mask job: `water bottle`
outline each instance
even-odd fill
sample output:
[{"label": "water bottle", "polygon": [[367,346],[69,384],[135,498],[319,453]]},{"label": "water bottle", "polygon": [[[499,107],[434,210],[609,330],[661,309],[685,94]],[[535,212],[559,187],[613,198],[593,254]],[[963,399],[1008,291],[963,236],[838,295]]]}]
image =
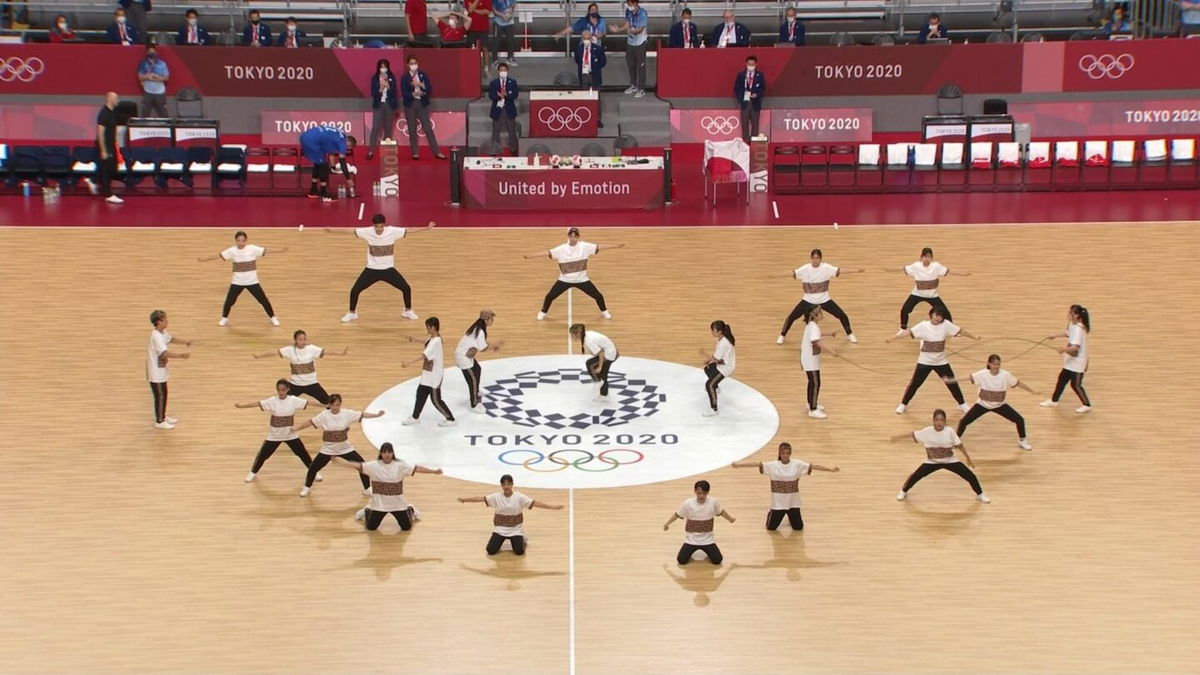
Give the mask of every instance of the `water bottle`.
[{"label": "water bottle", "polygon": [[24,181],[22,184],[23,196],[27,198],[31,196],[31,183],[28,181]]},{"label": "water bottle", "polygon": [[347,195],[346,187],[343,185],[338,187],[337,195],[339,199],[345,199]]}]

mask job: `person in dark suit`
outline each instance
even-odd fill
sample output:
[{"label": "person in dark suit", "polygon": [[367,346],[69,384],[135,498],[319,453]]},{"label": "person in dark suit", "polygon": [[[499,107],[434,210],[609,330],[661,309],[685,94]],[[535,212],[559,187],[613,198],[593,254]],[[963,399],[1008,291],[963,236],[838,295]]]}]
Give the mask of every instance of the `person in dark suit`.
[{"label": "person in dark suit", "polygon": [[718,48],[729,47],[750,47],[750,33],[747,27],[743,24],[735,21],[735,13],[728,9],[723,12],[723,22],[714,27],[711,37],[710,44]]},{"label": "person in dark suit", "polygon": [[107,36],[110,43],[128,46],[139,44],[141,36],[137,29],[128,23],[125,10],[121,8],[117,8],[114,13],[114,23],[107,28]]},{"label": "person in dark suit", "polygon": [[518,83],[508,76],[508,64],[501,62],[497,68],[498,76],[489,83],[488,92],[489,97],[492,102],[490,116],[493,121],[492,130],[492,141],[498,145],[502,128],[507,131],[508,147],[514,156],[518,154],[519,149],[516,124],[517,110],[517,102],[519,95]]},{"label": "person in dark suit", "polygon": [[931,13],[927,22],[920,30],[917,41],[920,44],[926,44],[928,39],[949,39],[948,29],[941,23],[941,19],[939,13]]},{"label": "person in dark suit", "polygon": [[400,85],[412,158],[417,160],[419,143],[417,123],[419,122],[432,152],[437,159],[446,159],[446,155],[442,153],[439,147],[429,112],[430,98],[432,91],[432,85],[428,74],[419,68],[419,63],[416,55],[410,55],[407,59],[407,71],[400,77]]},{"label": "person in dark suit", "polygon": [[392,71],[389,59],[378,59],[376,71],[372,76],[370,85],[373,115],[372,128],[368,142],[367,160],[372,159],[381,139],[387,144],[394,144],[393,133],[395,114],[399,107],[397,94],[398,88],[397,79]]},{"label": "person in dark suit", "polygon": [[805,45],[805,27],[803,23],[798,20],[796,14],[796,9],[789,7],[785,14],[785,21],[781,24],[779,32],[779,43],[789,43],[799,46]]},{"label": "person in dark suit", "polygon": [[152,10],[152,0],[119,0],[117,5],[126,10],[129,22],[139,35],[148,35],[147,30],[147,14]]},{"label": "person in dark suit", "polygon": [[301,39],[307,37],[306,33],[298,28],[297,20],[293,17],[288,17],[285,21],[285,30],[280,33],[277,40],[277,46],[292,48],[299,47]]},{"label": "person in dark suit", "polygon": [[212,45],[212,40],[210,34],[203,28],[198,25],[198,12],[194,9],[188,9],[185,14],[185,24],[178,32],[176,36],[176,45]]},{"label": "person in dark suit", "polygon": [[251,10],[248,15],[249,22],[245,27],[242,33],[243,44],[250,46],[271,46],[271,32],[268,25],[261,21],[260,13],[256,10]]},{"label": "person in dark suit", "polygon": [[574,48],[574,58],[577,68],[580,86],[589,89],[600,89],[603,85],[602,71],[606,64],[606,54],[602,44],[592,38],[590,30],[586,28],[582,32],[580,41]]},{"label": "person in dark suit", "polygon": [[745,59],[746,67],[744,71],[739,72],[734,81],[734,97],[739,107],[739,118],[743,140],[749,143],[752,136],[757,136],[759,132],[759,122],[762,104],[762,98],[765,91],[765,78],[762,73],[757,70],[757,58],[752,54]]},{"label": "person in dark suit", "polygon": [[670,27],[668,46],[672,48],[700,48],[703,44],[702,39],[696,26],[692,21],[692,10],[685,8],[681,13],[681,19]]}]

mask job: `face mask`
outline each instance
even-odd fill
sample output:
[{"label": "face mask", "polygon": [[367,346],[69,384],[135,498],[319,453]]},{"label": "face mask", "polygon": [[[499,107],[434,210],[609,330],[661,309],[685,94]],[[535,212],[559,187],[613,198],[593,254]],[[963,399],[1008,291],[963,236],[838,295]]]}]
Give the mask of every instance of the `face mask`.
[{"label": "face mask", "polygon": [[499,78],[502,80],[506,79],[508,72],[507,70],[502,70],[504,71],[499,71]]},{"label": "face mask", "polygon": [[379,72],[382,73],[387,73],[389,69],[385,66],[380,66],[379,68]]},{"label": "face mask", "polygon": [[189,26],[193,27],[197,25],[197,19],[191,18],[193,19],[188,19],[187,23],[188,23]]},{"label": "face mask", "polygon": [[598,12],[593,12],[588,15],[590,19],[595,20],[599,20],[600,16]]},{"label": "face mask", "polygon": [[451,19],[448,21],[448,25],[452,28],[456,27],[458,23],[456,19]]},{"label": "face mask", "polygon": [[747,69],[747,71],[752,73],[756,70],[756,66],[752,65],[748,65],[746,69]]},{"label": "face mask", "polygon": [[59,30],[62,31],[66,31],[67,29],[68,24],[66,22],[62,22],[57,24]]},{"label": "face mask", "polygon": [[294,25],[288,25],[286,29],[290,32],[295,32],[297,27]]},{"label": "face mask", "polygon": [[126,21],[126,17],[122,16],[118,17],[117,17],[116,21],[120,24],[124,24]]},{"label": "face mask", "polygon": [[683,24],[686,25],[690,24],[690,19],[688,18],[683,18],[682,21]]},{"label": "face mask", "polygon": [[251,24],[256,25],[259,23],[259,19],[257,18],[252,18],[250,21]]},{"label": "face mask", "polygon": [[416,73],[418,70],[418,64],[410,64],[408,67],[411,72]]}]

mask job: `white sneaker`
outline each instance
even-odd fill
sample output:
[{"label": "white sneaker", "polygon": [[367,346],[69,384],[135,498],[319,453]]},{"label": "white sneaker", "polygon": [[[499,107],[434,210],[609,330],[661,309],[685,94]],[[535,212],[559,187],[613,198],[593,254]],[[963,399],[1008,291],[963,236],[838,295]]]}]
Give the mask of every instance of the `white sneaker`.
[{"label": "white sneaker", "polygon": [[1076,413],[1083,414],[1091,411],[1092,407],[1088,405],[1084,405],[1079,407],[1075,411]]},{"label": "white sneaker", "polygon": [[896,411],[895,409],[896,414],[904,414],[906,411],[906,404],[902,404],[897,405]]},{"label": "white sneaker", "polygon": [[89,191],[93,195],[99,195],[99,186],[90,178],[83,178],[83,182]]},{"label": "white sneaker", "polygon": [[316,483],[317,482],[323,482],[323,475],[320,473],[318,473],[315,478]]},{"label": "white sneaker", "polygon": [[112,196],[107,197],[105,201],[111,204],[121,204],[125,201],[119,197],[115,195],[110,195]]},{"label": "white sneaker", "polygon": [[907,498],[907,494],[906,492],[902,490],[902,491],[898,492],[896,496],[897,501],[903,501]]},{"label": "white sneaker", "polygon": [[636,93],[637,89],[636,85],[630,85],[624,92],[624,94],[631,94]]},{"label": "white sneaker", "polygon": [[410,417],[402,420],[401,423],[403,425],[414,425],[419,423],[419,420],[416,418]]},{"label": "white sneaker", "polygon": [[272,316],[271,318],[270,316],[270,321],[273,326],[280,326],[280,322],[277,317]]},{"label": "white sneaker", "polygon": [[404,318],[411,320],[415,320],[419,319],[418,315],[414,313],[411,309],[407,309],[400,315]]},{"label": "white sneaker", "polygon": [[386,138],[381,141],[381,145],[396,145],[397,143],[395,139],[393,138]]},{"label": "white sneaker", "polygon": [[487,411],[482,405],[478,405],[469,409],[473,413],[478,414],[482,414],[486,415]]},{"label": "white sneaker", "polygon": [[642,89],[638,89],[634,94],[635,99],[636,98],[641,98],[645,96],[646,92]]},{"label": "white sneaker", "polygon": [[897,332],[894,337],[900,337],[904,336],[908,334],[908,329],[902,328],[897,331]]},{"label": "white sneaker", "polygon": [[155,424],[153,428],[166,430],[175,429],[174,425],[168,422],[164,421]]},{"label": "white sneaker", "polygon": [[847,337],[847,341],[851,343],[858,343],[859,341],[857,337],[852,333],[850,333]]},{"label": "white sneaker", "polygon": [[438,427],[453,427],[457,425],[457,420],[452,420],[444,419],[438,423]]},{"label": "white sneaker", "polygon": [[991,503],[990,498],[984,493],[980,493],[976,496],[976,500],[982,503]]},{"label": "white sneaker", "polygon": [[546,313],[544,312],[539,311],[537,314],[536,319],[538,321],[542,321],[546,318]]},{"label": "white sneaker", "polygon": [[228,326],[229,322],[228,318],[224,317],[223,317],[218,321],[218,326],[223,327]]},{"label": "white sneaker", "polygon": [[715,417],[719,416],[719,412],[716,410],[709,410],[702,413],[702,417]]},{"label": "white sneaker", "polygon": [[352,322],[358,319],[358,316],[356,312],[347,312],[341,319],[341,323],[347,323]]},{"label": "white sneaker", "polygon": [[1019,439],[1018,444],[1019,447],[1024,450],[1029,451],[1033,450],[1032,445],[1025,439]]},{"label": "white sneaker", "polygon": [[825,406],[818,404],[817,406],[817,410],[824,412],[825,410]]},{"label": "white sneaker", "polygon": [[421,520],[422,517],[421,512],[416,506],[410,505],[409,507],[409,511],[411,519],[415,522]]},{"label": "white sneaker", "polygon": [[178,420],[169,416],[165,416],[165,421],[170,424],[173,425],[178,424]]},{"label": "white sneaker", "polygon": [[969,411],[970,410],[970,406],[965,403],[961,403],[963,404],[958,404],[957,407],[960,411],[965,413]]},{"label": "white sneaker", "polygon": [[364,519],[366,515],[367,508],[365,507],[355,512],[354,517],[355,521],[359,521]]},{"label": "white sneaker", "polygon": [[808,413],[808,417],[818,419],[826,419],[828,415],[819,409],[811,409]]},{"label": "white sneaker", "polygon": [[595,396],[594,401],[597,402],[610,402],[610,397],[606,395]]},{"label": "white sneaker", "polygon": [[1051,408],[1059,406],[1058,402],[1048,399],[1043,401],[1039,405],[1042,407]]},{"label": "white sneaker", "polygon": [[607,310],[601,312],[601,315],[604,319],[611,320],[612,318],[611,312]]},{"label": "white sneaker", "polygon": [[307,486],[303,486],[299,494],[300,497],[308,497],[311,493],[311,488]]},{"label": "white sneaker", "polygon": [[244,479],[244,482],[248,483],[253,481],[256,477],[256,473],[254,472],[248,472]]},{"label": "white sneaker", "polygon": [[780,345],[784,344],[786,340],[785,336],[781,335],[777,338],[776,344]]}]

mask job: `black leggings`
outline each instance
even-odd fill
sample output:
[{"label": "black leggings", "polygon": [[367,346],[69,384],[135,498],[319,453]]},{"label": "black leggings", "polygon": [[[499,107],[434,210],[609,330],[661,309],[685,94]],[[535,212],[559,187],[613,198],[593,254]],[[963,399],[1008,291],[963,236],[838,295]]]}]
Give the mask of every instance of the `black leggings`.
[{"label": "black leggings", "polygon": [[389,513],[394,516],[402,531],[408,531],[412,529],[411,510],[411,506],[408,510],[385,512],[387,511],[376,511],[369,508],[365,508],[365,529],[372,531],[377,530],[381,524],[383,520]]},{"label": "black leggings", "polygon": [[706,390],[712,410],[716,411],[718,408],[717,390],[721,382],[726,377],[717,370],[716,364],[709,364],[705,366],[704,371],[708,378],[705,385]]},{"label": "black leggings", "polygon": [[309,195],[313,195],[328,196],[328,184],[331,173],[331,166],[325,161],[320,163],[315,163],[312,170],[312,177]]},{"label": "black leggings", "polygon": [[[317,475],[332,459],[335,456],[319,452],[309,465],[305,483],[305,487],[311,487]],[[335,455],[346,460],[361,463],[365,461],[363,457],[353,450],[343,454]],[[370,479],[365,475],[360,473],[359,476],[364,490],[370,486]]]},{"label": "black leggings", "polygon": [[441,398],[440,387],[431,387],[427,385],[419,385],[417,389],[415,403],[412,416],[415,419],[419,418],[423,409],[427,399],[432,403],[435,409],[449,421],[454,421],[454,416]]},{"label": "black leggings", "polygon": [[469,369],[460,369],[468,386],[470,404],[471,409],[475,407],[481,402],[480,390],[481,374],[481,366],[476,360]]},{"label": "black leggings", "polygon": [[1079,398],[1082,404],[1086,406],[1091,406],[1090,400],[1083,386],[1082,381],[1085,373],[1063,369],[1059,373],[1054,392],[1051,398],[1052,401],[1057,402],[1061,397],[1068,382],[1072,389]]},{"label": "black leggings", "polygon": [[166,417],[166,412],[168,392],[167,382],[150,382],[149,385],[152,391],[154,404],[155,421],[158,423],[164,422]]},{"label": "black leggings", "polygon": [[494,555],[498,553],[503,543],[506,539],[511,542],[513,553],[519,556],[525,554],[525,538],[521,536],[506,537],[494,532],[490,537],[485,549],[488,555]]},{"label": "black leggings", "polygon": [[681,547],[677,555],[677,563],[684,566],[690,562],[693,554],[698,550],[704,551],[707,556],[710,563],[714,565],[718,565],[723,561],[723,556],[720,550],[716,544],[702,545],[696,545],[684,543]]},{"label": "black leggings", "polygon": [[552,303],[562,294],[571,288],[577,288],[596,301],[598,307],[602,312],[607,310],[605,300],[603,295],[591,281],[587,281],[578,283],[570,283],[559,280],[555,282],[552,287],[545,296],[541,310],[541,312],[545,313],[549,312]]},{"label": "black leggings", "polygon": [[960,437],[964,434],[967,426],[989,412],[998,414],[1016,425],[1019,439],[1026,439],[1026,428],[1024,418],[1007,403],[993,410],[976,403],[959,421],[956,432]]},{"label": "black leggings", "polygon": [[300,438],[284,441],[278,441],[264,440],[256,456],[251,469],[251,473],[258,473],[264,464],[274,453],[281,443],[286,443],[292,451],[303,463],[306,468],[312,464],[312,459]]},{"label": "black leggings", "polygon": [[785,320],[780,334],[785,337],[795,321],[802,318],[811,308],[818,306],[831,315],[838,319],[847,335],[853,332],[848,317],[844,311],[832,299],[822,303],[814,304],[802,299],[795,307]]},{"label": "black leggings", "polygon": [[944,318],[948,321],[951,320],[948,308],[940,297],[927,298],[910,294],[903,304],[900,313],[900,328],[905,330],[908,326],[908,322],[909,316],[917,304],[924,302],[929,304],[934,308],[940,309],[943,313]]},{"label": "black leggings", "polygon": [[796,506],[785,510],[779,509],[772,509],[768,511],[766,522],[766,529],[772,531],[777,530],[786,515],[792,530],[798,531],[803,530],[804,525],[800,509]]},{"label": "black leggings", "polygon": [[609,391],[608,379],[610,367],[616,359],[610,360],[606,359],[601,367],[597,368],[599,361],[599,356],[594,356],[585,361],[586,368],[593,381],[601,383],[600,392],[600,396],[607,396]]},{"label": "black leggings", "polygon": [[821,372],[817,370],[815,371],[805,371],[807,379],[807,402],[810,410],[818,410],[818,401],[821,385]]},{"label": "black leggings", "polygon": [[298,385],[290,382],[288,383],[289,391],[289,395],[298,396],[302,394],[306,394],[324,405],[328,406],[330,402],[330,396],[319,382],[309,385]]},{"label": "black leggings", "polygon": [[950,463],[923,463],[906,480],[902,488],[902,492],[907,492],[919,481],[930,474],[943,469],[953,472],[968,482],[976,494],[981,494],[983,491],[975,474],[962,462],[957,461]]},{"label": "black leggings", "polygon": [[222,312],[222,317],[227,318],[233,306],[240,295],[244,290],[249,292],[260,303],[269,318],[275,316],[271,303],[259,283],[250,285],[230,285],[227,293]]},{"label": "black leggings", "polygon": [[[907,405],[924,382],[930,372],[936,372],[941,378],[954,378],[953,370],[949,364],[935,366],[918,363],[902,398],[902,403]],[[957,382],[947,382],[946,386],[958,404],[962,405],[965,401],[961,388]]]},{"label": "black leggings", "polygon": [[356,280],[350,292],[349,308],[351,312],[356,311],[359,297],[362,291],[381,281],[389,284],[401,291],[403,295],[405,310],[412,310],[412,293],[411,288],[402,275],[394,267],[386,269],[378,269],[364,268]]}]

